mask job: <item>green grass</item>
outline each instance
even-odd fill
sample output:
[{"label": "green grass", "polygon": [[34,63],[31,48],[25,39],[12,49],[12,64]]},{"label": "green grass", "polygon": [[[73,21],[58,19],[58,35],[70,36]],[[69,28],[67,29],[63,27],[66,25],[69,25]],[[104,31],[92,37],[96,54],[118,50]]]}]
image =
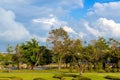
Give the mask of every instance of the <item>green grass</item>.
[{"label": "green grass", "polygon": [[[59,73],[64,72],[64,73],[68,71],[66,70],[64,70],[60,72],[61,71],[55,70],[37,70],[39,71],[35,70],[15,70],[10,73],[6,73],[1,71],[0,74],[0,78],[7,77],[5,78],[12,77],[19,77],[24,79],[22,80],[33,80],[35,78],[40,78],[38,77],[46,79],[47,80],[59,80],[52,77],[56,74],[54,73]],[[115,76],[119,77],[120,75],[120,73],[83,73],[83,76],[91,78],[93,80],[108,80],[104,78],[104,77],[108,75]],[[71,77],[65,77],[65,80],[70,80],[73,78]],[[79,74],[77,73],[71,73],[74,74]]]}]

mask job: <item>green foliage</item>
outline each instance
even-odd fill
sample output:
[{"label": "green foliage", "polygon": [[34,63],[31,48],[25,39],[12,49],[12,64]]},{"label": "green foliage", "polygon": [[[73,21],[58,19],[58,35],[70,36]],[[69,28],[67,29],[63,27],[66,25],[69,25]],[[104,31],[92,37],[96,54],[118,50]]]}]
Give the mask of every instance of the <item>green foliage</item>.
[{"label": "green foliage", "polygon": [[109,75],[105,76],[104,78],[112,80],[120,80],[120,77],[113,76]]},{"label": "green foliage", "polygon": [[98,73],[105,73],[106,71],[102,69],[98,70]]},{"label": "green foliage", "polygon": [[113,68],[112,71],[113,72],[115,73],[118,72],[117,68]]},{"label": "green foliage", "polygon": [[108,72],[112,72],[112,68],[105,68],[105,71]]}]

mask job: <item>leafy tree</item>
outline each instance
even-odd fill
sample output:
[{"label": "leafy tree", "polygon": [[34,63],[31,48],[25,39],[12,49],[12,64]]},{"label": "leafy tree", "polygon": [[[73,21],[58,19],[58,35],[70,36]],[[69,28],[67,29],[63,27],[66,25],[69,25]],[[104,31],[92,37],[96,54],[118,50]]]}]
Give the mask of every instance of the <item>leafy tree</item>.
[{"label": "leafy tree", "polygon": [[36,66],[37,66],[39,62],[41,57],[40,48],[38,42],[34,39],[29,40],[31,41],[27,41],[27,42],[22,44],[21,47],[24,59],[26,59],[24,61],[31,65],[31,69],[32,69]]},{"label": "leafy tree", "polygon": [[52,51],[59,56],[57,56],[58,60],[58,69],[60,70],[61,69],[62,59],[64,57],[66,50],[65,44],[66,45],[65,43],[68,38],[68,36],[67,32],[62,29],[63,28],[60,28],[52,30],[49,32],[49,36],[47,40],[50,44],[51,48],[52,46]]},{"label": "leafy tree", "polygon": [[52,55],[51,51],[44,46],[40,46],[41,51],[40,49],[41,53],[40,65],[44,65],[52,63]]}]

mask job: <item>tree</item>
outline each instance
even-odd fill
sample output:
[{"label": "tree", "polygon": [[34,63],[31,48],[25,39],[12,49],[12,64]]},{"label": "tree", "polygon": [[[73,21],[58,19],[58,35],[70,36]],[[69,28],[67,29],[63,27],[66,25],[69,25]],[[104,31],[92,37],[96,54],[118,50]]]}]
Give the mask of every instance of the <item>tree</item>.
[{"label": "tree", "polygon": [[58,29],[51,30],[49,33],[49,36],[47,40],[49,42],[53,52],[59,56],[57,56],[58,58],[58,68],[60,71],[61,67],[62,59],[64,56],[66,52],[66,47],[65,46],[66,44],[65,43],[68,39],[68,35],[66,31],[65,32],[62,28],[58,28]]},{"label": "tree", "polygon": [[44,65],[52,63],[52,55],[51,51],[44,46],[40,46],[40,50],[41,48],[40,52],[41,52],[40,65]]},{"label": "tree", "polygon": [[26,59],[24,61],[31,65],[31,69],[32,69],[37,66],[39,62],[41,57],[40,48],[39,44],[38,43],[35,39],[30,39],[32,40],[28,41],[27,42],[22,44],[21,47],[23,55],[23,57]]},{"label": "tree", "polygon": [[15,48],[15,54],[13,54],[12,58],[13,62],[17,64],[18,65],[18,69],[21,69],[20,65],[23,63],[24,59],[21,49],[21,47],[17,44]]},{"label": "tree", "polygon": [[106,49],[107,51],[109,47],[106,41],[103,37],[99,37],[99,39],[95,41],[94,42],[93,48],[94,46],[93,50],[94,64],[94,69],[96,70],[100,70],[104,68],[105,68],[105,62],[103,57],[104,57]]},{"label": "tree", "polygon": [[7,48],[6,49],[8,53],[4,58],[5,58],[4,64],[5,64],[8,70],[6,71],[10,72],[12,70],[10,69],[12,66],[11,67],[12,61],[13,51],[14,53],[13,47],[8,44]]}]

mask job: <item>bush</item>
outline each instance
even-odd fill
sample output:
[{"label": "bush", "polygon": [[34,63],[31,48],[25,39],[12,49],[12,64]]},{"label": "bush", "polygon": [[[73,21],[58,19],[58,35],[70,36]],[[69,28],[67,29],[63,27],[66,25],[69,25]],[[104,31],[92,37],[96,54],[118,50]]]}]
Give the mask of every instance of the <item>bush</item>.
[{"label": "bush", "polygon": [[11,80],[24,80],[22,78],[18,77],[10,77]]},{"label": "bush", "polygon": [[111,72],[112,70],[112,68],[105,68],[106,73],[107,72]]},{"label": "bush", "polygon": [[101,69],[101,70],[98,71],[98,73],[105,73],[107,71],[105,71]]},{"label": "bush", "polygon": [[75,80],[91,80],[91,79],[87,77],[80,76]]},{"label": "bush", "polygon": [[80,75],[72,74],[63,74],[64,77],[74,77],[75,78],[79,76]]},{"label": "bush", "polygon": [[39,78],[35,78],[32,80],[45,80],[47,79]]},{"label": "bush", "polygon": [[4,78],[0,78],[0,80],[10,80],[12,79]]},{"label": "bush", "polygon": [[18,77],[1,77],[0,80],[24,80],[22,78]]},{"label": "bush", "polygon": [[118,71],[117,68],[113,68],[112,71],[113,72],[117,72]]},{"label": "bush", "polygon": [[120,80],[120,77],[112,76],[108,75],[105,77],[103,78],[114,80]]},{"label": "bush", "polygon": [[63,75],[61,74],[56,74],[52,77],[55,78],[62,79],[63,77]]}]

